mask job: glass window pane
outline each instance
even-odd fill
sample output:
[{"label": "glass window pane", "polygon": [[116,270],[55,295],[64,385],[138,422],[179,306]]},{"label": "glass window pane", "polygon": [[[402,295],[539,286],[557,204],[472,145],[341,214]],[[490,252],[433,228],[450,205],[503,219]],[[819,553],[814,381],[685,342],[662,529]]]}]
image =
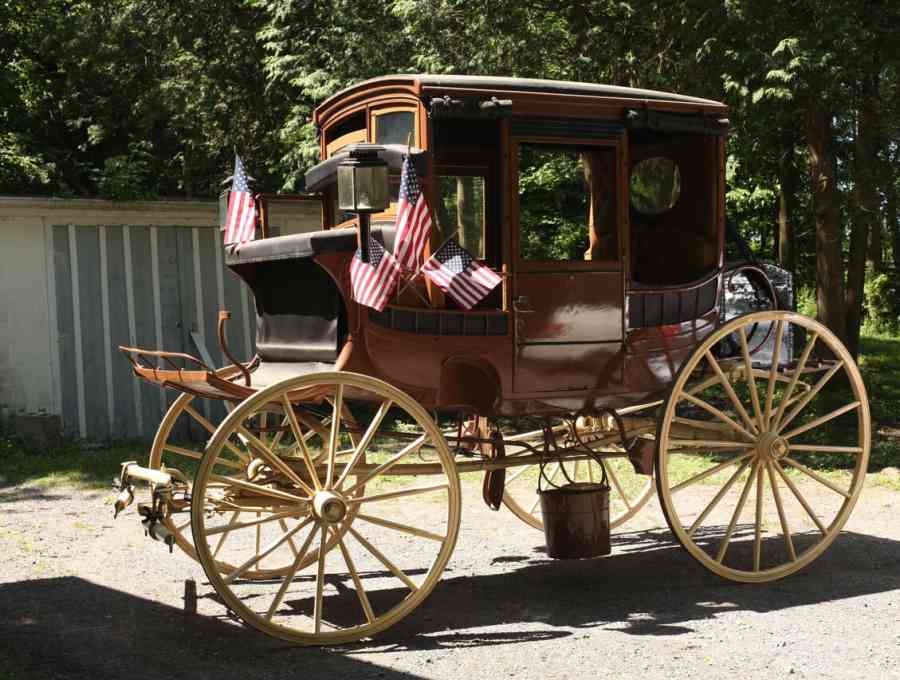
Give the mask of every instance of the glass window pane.
[{"label": "glass window pane", "polygon": [[660,214],[672,208],[677,202],[680,195],[680,172],[677,164],[674,160],[663,157],[652,157],[639,162],[632,169],[630,179],[630,201],[632,208],[641,213],[652,215]]},{"label": "glass window pane", "polygon": [[414,134],[414,119],[412,111],[397,111],[373,116],[375,125],[374,142],[380,144],[401,144],[406,145],[409,139],[409,135],[413,134],[412,142],[415,143]]},{"label": "glass window pane", "polygon": [[437,175],[438,199],[436,209],[440,230],[440,239],[441,243],[455,233],[461,245],[474,256],[480,259],[485,259],[484,226],[485,204],[485,178],[480,176]]},{"label": "glass window pane", "polygon": [[608,147],[577,148],[522,143],[519,147],[519,182],[520,258],[534,261],[614,260],[617,256],[617,223],[615,205],[615,149]]}]

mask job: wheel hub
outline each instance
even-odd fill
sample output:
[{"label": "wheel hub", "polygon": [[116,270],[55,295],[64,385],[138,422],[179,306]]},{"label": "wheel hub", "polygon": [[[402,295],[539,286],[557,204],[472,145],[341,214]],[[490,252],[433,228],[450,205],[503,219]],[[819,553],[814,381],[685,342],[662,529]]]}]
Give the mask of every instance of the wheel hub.
[{"label": "wheel hub", "polygon": [[760,436],[756,444],[756,453],[758,457],[764,460],[778,460],[787,455],[789,448],[786,440],[775,432],[766,432]]},{"label": "wheel hub", "polygon": [[333,524],[342,521],[347,513],[348,507],[346,501],[339,495],[331,491],[324,490],[316,492],[313,498],[313,511],[316,517],[324,522]]}]

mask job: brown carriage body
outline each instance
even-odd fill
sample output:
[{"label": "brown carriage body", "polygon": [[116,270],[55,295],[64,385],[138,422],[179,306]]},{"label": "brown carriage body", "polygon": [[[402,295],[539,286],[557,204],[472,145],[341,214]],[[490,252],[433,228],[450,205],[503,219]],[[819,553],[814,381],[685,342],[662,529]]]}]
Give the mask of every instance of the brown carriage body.
[{"label": "brown carriage body", "polygon": [[[348,142],[380,142],[374,130],[384,112],[411,115],[410,144],[422,151],[421,180],[430,207],[438,201],[436,177],[453,173],[484,178],[483,260],[505,276],[500,288],[473,311],[456,308],[437,288],[421,283],[419,296],[409,290],[380,313],[352,302],[347,269],[356,244],[354,235],[317,249],[314,235],[294,235],[247,244],[227,261],[257,292],[265,295],[251,271],[290,257],[309,257],[327,272],[340,294],[340,337],[334,337],[333,368],[362,372],[399,386],[425,406],[466,410],[484,416],[538,414],[622,406],[649,399],[664,390],[692,349],[716,327],[721,280],[724,213],[724,106],[714,101],[672,94],[618,87],[565,82],[465,76],[400,75],[372,79],[332,96],[317,108],[313,118],[320,131],[322,167]],[[520,257],[516,150],[521,143],[549,149],[602,150],[611,160],[605,169],[608,238],[615,242],[614,251],[594,260],[534,261]],[[629,216],[628,181],[630,166],[653,155],[674,158],[681,171],[681,195],[674,209],[647,222],[639,234]],[[324,230],[353,230],[334,213],[333,182],[319,174],[315,188],[323,193]],[[652,123],[631,129],[628,118],[652,114],[668,115],[695,125],[689,133]],[[391,242],[391,213],[373,216],[376,236]],[[645,277],[650,284],[636,281],[636,273],[668,266],[670,274]],[[631,251],[646,240],[655,246],[647,256]],[[583,225],[594,249],[598,234],[591,224]],[[273,357],[261,342],[262,369]],[[442,235],[435,228],[429,252],[442,242]],[[257,302],[260,318],[278,324]],[[485,113],[484,102],[497,103]],[[303,361],[303,351],[292,353]]]}]

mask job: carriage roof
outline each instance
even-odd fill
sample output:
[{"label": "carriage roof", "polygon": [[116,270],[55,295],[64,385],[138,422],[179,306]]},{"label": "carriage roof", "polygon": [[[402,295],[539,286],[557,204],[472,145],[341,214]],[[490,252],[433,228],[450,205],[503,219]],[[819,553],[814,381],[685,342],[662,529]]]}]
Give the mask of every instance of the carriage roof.
[{"label": "carriage roof", "polygon": [[723,113],[728,108],[718,101],[668,92],[604,84],[541,79],[443,74],[393,74],[365,80],[342,90],[328,98],[317,107],[314,118],[318,124],[322,116],[338,104],[358,96],[365,96],[375,91],[393,88],[407,88],[417,94],[424,95],[450,90],[473,91],[488,94],[528,94],[554,96],[576,96],[610,100],[632,100],[651,108],[668,104],[687,105],[690,109],[712,113]]}]

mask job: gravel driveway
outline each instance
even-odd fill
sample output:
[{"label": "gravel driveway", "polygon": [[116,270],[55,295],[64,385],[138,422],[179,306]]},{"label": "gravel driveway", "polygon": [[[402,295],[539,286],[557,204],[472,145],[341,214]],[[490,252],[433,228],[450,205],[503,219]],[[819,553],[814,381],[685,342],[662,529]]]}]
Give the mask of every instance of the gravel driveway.
[{"label": "gravel driveway", "polygon": [[[265,637],[229,619],[212,595],[199,564],[144,537],[133,509],[113,522],[110,493],[26,486],[0,489],[0,548],[4,554],[0,580],[0,678],[268,678],[621,678],[900,678],[900,493],[868,484],[844,532],[827,552],[803,572],[776,583],[761,586],[730,584],[708,573],[675,544],[654,502],[614,536],[614,555],[606,559],[558,562],[544,556],[542,535],[503,511],[495,514],[483,506],[468,484],[459,541],[441,583],[420,608],[376,640],[329,649],[298,648]],[[198,614],[183,613],[184,581],[195,578],[200,596]]]}]

